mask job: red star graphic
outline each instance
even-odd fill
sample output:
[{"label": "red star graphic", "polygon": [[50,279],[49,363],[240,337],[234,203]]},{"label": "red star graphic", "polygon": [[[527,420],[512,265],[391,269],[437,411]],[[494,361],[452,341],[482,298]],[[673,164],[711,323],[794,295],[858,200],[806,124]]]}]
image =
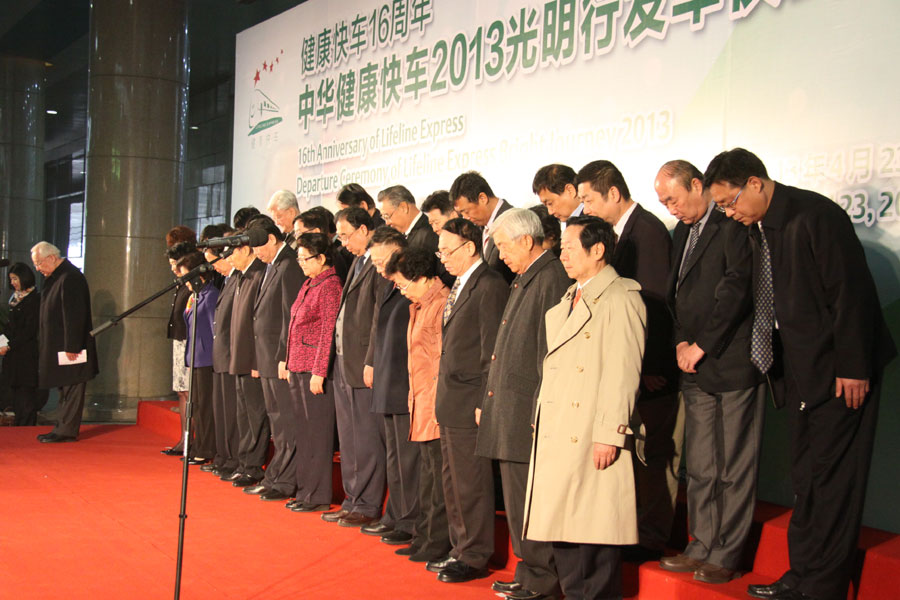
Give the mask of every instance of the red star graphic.
[{"label": "red star graphic", "polygon": [[275,60],[276,63],[280,63],[279,59],[277,56]]},{"label": "red star graphic", "polygon": [[280,51],[280,54],[284,54],[282,53],[284,52],[282,48]]},{"label": "red star graphic", "polygon": [[263,71],[266,71],[267,69],[267,64],[264,60],[262,67],[263,67]]},{"label": "red star graphic", "polygon": [[259,70],[256,70],[255,76],[253,79],[254,83],[254,87],[260,80],[260,74]]}]

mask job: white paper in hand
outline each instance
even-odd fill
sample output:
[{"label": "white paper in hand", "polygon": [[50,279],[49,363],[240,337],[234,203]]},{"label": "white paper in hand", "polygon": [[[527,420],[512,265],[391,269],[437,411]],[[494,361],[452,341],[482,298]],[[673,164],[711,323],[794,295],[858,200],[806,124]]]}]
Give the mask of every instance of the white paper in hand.
[{"label": "white paper in hand", "polygon": [[0,349],[9,345],[9,341],[7,337],[4,335],[0,334]]},{"label": "white paper in hand", "polygon": [[70,365],[77,364],[86,363],[87,357],[86,348],[78,353],[75,359],[69,359],[66,352],[58,352],[58,361],[59,365]]}]

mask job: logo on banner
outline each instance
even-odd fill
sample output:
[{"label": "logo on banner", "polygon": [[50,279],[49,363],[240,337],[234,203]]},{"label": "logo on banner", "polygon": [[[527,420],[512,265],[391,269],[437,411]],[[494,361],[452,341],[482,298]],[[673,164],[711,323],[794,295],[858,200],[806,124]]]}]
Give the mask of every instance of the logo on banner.
[{"label": "logo on banner", "polygon": [[248,124],[250,130],[247,136],[252,136],[271,127],[279,123],[284,119],[278,115],[280,110],[278,105],[268,96],[260,90],[256,89],[250,102]]}]

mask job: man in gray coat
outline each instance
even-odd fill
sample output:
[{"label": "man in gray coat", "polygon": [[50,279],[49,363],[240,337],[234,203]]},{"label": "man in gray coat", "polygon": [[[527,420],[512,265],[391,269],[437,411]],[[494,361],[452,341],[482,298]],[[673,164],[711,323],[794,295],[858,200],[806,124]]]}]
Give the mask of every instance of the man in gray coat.
[{"label": "man in gray coat", "polygon": [[47,242],[41,241],[32,248],[31,255],[35,269],[46,277],[41,300],[39,327],[39,387],[47,389],[54,387],[59,388],[59,419],[52,432],[37,436],[41,443],[76,441],[81,422],[85,395],[86,382],[94,378],[99,371],[95,343],[89,332],[92,328],[90,294],[86,279],[77,267],[61,256],[58,248]]},{"label": "man in gray coat", "polygon": [[501,258],[515,275],[501,321],[493,354],[479,424],[476,454],[499,461],[506,515],[514,552],[519,559],[512,582],[495,581],[492,588],[515,599],[559,597],[560,591],[551,544],[522,539],[523,514],[531,444],[534,404],[540,380],[542,362],[547,346],[544,316],[547,310],[558,303],[571,283],[558,257],[542,248],[543,228],[539,217],[530,210],[513,208],[499,216],[492,229],[492,236]]}]

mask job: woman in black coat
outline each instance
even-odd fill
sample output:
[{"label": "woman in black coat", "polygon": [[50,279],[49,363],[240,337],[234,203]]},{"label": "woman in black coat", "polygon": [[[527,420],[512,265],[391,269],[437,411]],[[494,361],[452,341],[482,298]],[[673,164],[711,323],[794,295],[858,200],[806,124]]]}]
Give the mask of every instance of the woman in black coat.
[{"label": "woman in black coat", "polygon": [[23,263],[16,263],[9,268],[8,274],[10,285],[14,292],[9,301],[10,309],[8,326],[6,335],[9,340],[8,346],[0,347],[0,353],[3,357],[3,374],[11,389],[16,426],[36,426],[36,417],[45,399],[45,394],[38,394],[38,333],[40,298],[39,294],[34,288],[36,280],[31,269]]}]

